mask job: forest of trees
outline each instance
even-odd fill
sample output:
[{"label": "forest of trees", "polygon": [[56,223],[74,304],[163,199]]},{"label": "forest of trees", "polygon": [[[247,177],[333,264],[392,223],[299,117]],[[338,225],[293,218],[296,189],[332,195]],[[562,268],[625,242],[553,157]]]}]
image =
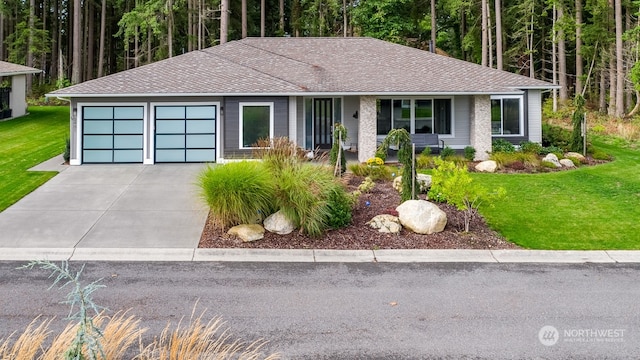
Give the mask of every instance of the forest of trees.
[{"label": "forest of trees", "polygon": [[621,118],[638,112],[640,81],[640,65],[636,65],[640,50],[640,1],[617,0],[207,0],[4,0],[0,6],[0,59],[45,70],[43,74],[36,76],[27,85],[36,95],[55,88],[84,81],[187,52],[250,36],[368,36],[429,50],[434,41],[438,53],[496,68],[554,82],[560,86],[557,95],[559,106],[581,93],[600,111]]}]

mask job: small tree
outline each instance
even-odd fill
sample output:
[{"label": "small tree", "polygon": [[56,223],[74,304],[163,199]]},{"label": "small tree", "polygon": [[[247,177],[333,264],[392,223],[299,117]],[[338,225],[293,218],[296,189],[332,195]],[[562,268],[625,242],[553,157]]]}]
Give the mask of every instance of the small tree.
[{"label": "small tree", "polygon": [[583,128],[583,122],[585,114],[584,106],[585,104],[585,100],[583,96],[579,94],[576,94],[575,99],[575,105],[576,107],[573,113],[572,118],[573,129],[571,137],[571,141],[568,147],[573,151],[578,152],[582,152],[584,148]]},{"label": "small tree", "polygon": [[415,199],[415,194],[419,188],[416,178],[415,161],[410,134],[404,129],[392,129],[385,138],[383,142],[379,147],[377,152],[387,153],[390,145],[394,144],[398,146],[398,161],[403,165],[402,170],[402,183],[401,198],[403,202],[411,199]]},{"label": "small tree", "polygon": [[492,207],[495,201],[505,196],[506,192],[502,187],[490,192],[484,187],[474,182],[466,167],[459,167],[453,162],[444,160],[436,157],[435,161],[436,167],[432,174],[432,184],[429,193],[429,198],[436,201],[445,202],[456,207],[458,210],[463,212],[464,218],[464,231],[469,232],[470,224],[471,220],[477,215],[479,207],[485,203]]}]

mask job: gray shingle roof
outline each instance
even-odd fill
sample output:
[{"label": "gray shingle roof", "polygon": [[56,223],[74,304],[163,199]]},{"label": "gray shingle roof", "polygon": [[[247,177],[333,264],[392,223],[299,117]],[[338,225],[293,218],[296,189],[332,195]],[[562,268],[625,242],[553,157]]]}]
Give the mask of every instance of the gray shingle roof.
[{"label": "gray shingle roof", "polygon": [[309,93],[358,94],[435,94],[474,93],[507,93],[529,88],[553,88],[550,83],[511,73],[502,71],[404,46],[370,38],[247,38],[198,51],[192,52],[55,91],[49,95],[63,96],[156,95],[194,95],[269,94],[292,95]]},{"label": "gray shingle roof", "polygon": [[8,62],[0,61],[0,76],[8,76],[22,74],[33,74],[40,73],[41,70],[21,65]]}]

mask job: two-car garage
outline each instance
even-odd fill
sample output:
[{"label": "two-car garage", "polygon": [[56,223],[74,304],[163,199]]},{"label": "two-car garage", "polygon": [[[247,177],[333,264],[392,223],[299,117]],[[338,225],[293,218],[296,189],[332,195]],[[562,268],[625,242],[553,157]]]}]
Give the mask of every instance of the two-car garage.
[{"label": "two-car garage", "polygon": [[218,104],[161,104],[133,105],[126,104],[110,106],[88,104],[80,106],[81,124],[82,163],[141,163],[174,162],[216,162],[216,121],[218,117]]}]

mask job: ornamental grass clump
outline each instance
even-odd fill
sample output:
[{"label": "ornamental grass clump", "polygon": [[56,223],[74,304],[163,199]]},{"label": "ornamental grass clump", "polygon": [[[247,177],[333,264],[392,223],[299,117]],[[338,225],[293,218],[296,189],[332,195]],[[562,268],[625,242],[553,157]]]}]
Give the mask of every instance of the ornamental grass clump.
[{"label": "ornamental grass clump", "polygon": [[240,224],[256,223],[272,213],[274,209],[273,205],[275,186],[274,179],[271,172],[267,170],[263,163],[252,161],[242,161],[219,165],[210,166],[203,170],[198,179],[198,183],[201,189],[201,194],[210,208],[210,218],[216,224],[224,228]]}]

